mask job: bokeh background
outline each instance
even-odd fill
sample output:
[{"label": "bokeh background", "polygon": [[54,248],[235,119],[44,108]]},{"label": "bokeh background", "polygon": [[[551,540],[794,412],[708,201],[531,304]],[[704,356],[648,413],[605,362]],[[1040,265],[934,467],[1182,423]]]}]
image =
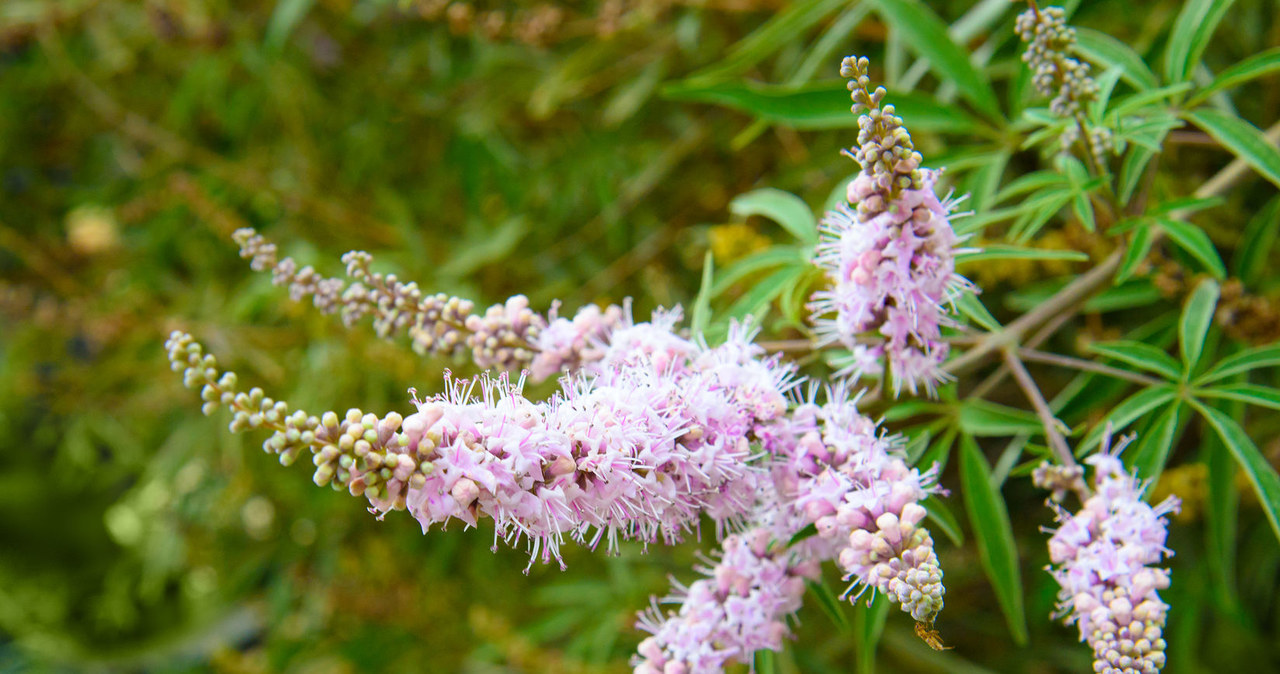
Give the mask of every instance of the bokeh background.
[{"label": "bokeh background", "polygon": [[[539,307],[635,299],[638,311],[692,300],[708,250],[721,266],[787,237],[774,223],[731,216],[730,199],[762,185],[794,191],[818,208],[855,166],[837,152],[855,138],[836,70],[845,53],[889,54],[887,69],[907,70],[885,27],[856,2],[756,0],[560,0],[501,3],[436,0],[6,0],[0,4],[0,671],[622,672],[638,640],[634,613],[668,590],[668,574],[690,581],[698,544],[645,552],[632,544],[617,558],[570,549],[567,570],[534,566],[517,550],[490,551],[491,531],[422,533],[408,516],[376,521],[356,499],[312,486],[305,468],[283,469],[257,448],[262,438],[231,436],[222,415],[207,419],[167,366],[161,344],[170,328],[188,329],[250,384],[308,410],[408,409],[408,387],[432,392],[446,367],[465,373],[467,364],[427,359],[295,303],[240,260],[228,234],[240,226],[256,226],[292,256],[337,275],[344,250],[369,249],[379,269],[486,304],[523,292]],[[1040,496],[1019,480],[1006,487],[1022,554],[1032,646],[1014,648],[971,545],[939,542],[950,593],[939,629],[955,650],[935,654],[917,640],[904,616],[891,615],[877,657],[883,672],[1085,672],[1088,655],[1070,630],[1047,620],[1055,598],[1038,527],[1051,523]],[[1198,555],[1203,474],[1170,470],[1162,489],[1179,493],[1191,506],[1173,533],[1176,559],[1170,672],[1231,671],[1226,662],[1270,672],[1276,661],[1276,583],[1280,552],[1256,509],[1243,504],[1237,595],[1216,595]],[[1174,0],[1085,2],[1073,22],[1105,30],[1146,53],[1181,6]],[[777,659],[779,671],[850,671],[859,656],[848,632],[810,605],[800,613],[800,642]],[[1240,0],[1205,59],[1225,65],[1280,41],[1274,0]],[[749,78],[813,93],[800,109],[744,112],[730,93],[683,95],[677,83],[693,72],[729,85]],[[977,271],[994,308],[1003,292],[1038,277],[1080,269],[1006,265]],[[971,46],[995,41],[1010,69],[1017,67],[1012,8],[983,3],[991,15]],[[925,155],[946,163],[948,119],[925,119],[912,127]],[[1185,182],[1192,186],[1222,161],[1187,156]],[[1241,110],[1280,110],[1280,87],[1269,86]],[[974,8],[970,0],[939,0],[929,5],[948,21]],[[716,309],[730,309],[757,277],[747,276],[717,298]],[[1064,227],[1053,241],[1090,251],[1098,242]],[[785,319],[770,327],[777,338],[797,335]],[[939,89],[928,74],[913,79],[920,92]],[[845,609],[855,625],[866,611]],[[1250,201],[1231,205],[1243,219]]]}]

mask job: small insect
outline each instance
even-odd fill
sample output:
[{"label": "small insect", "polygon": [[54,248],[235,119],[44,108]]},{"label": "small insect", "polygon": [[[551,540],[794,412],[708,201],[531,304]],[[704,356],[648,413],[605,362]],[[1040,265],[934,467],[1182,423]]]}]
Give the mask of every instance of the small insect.
[{"label": "small insect", "polygon": [[949,650],[953,647],[944,646],[940,633],[934,629],[931,624],[927,625],[923,623],[915,623],[915,632],[917,636],[933,649],[938,651]]}]

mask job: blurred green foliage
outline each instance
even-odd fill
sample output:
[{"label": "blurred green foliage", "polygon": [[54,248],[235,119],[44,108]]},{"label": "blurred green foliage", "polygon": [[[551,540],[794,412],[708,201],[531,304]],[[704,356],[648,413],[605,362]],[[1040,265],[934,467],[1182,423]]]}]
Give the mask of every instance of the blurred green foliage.
[{"label": "blurred green foliage", "polygon": [[[1024,93],[1010,3],[950,0],[927,3],[996,82],[966,83],[960,69],[932,71],[905,44],[929,37],[926,24],[857,2],[613,0],[513,5],[390,1],[10,0],[0,5],[0,588],[0,670],[433,671],[622,672],[635,645],[634,613],[667,589],[667,574],[689,580],[697,544],[647,556],[631,545],[616,559],[569,548],[567,572],[536,565],[525,578],[523,553],[491,548],[487,532],[421,532],[406,516],[378,522],[353,499],[311,486],[302,469],[283,470],[218,418],[199,417],[197,401],[168,370],[160,344],[171,327],[190,329],[242,377],[305,409],[406,409],[408,386],[431,391],[450,362],[430,361],[294,303],[239,261],[227,235],[238,226],[258,226],[297,259],[336,274],[339,254],[354,247],[374,252],[380,269],[485,303],[525,292],[538,307],[635,297],[638,310],[694,300],[707,250],[719,266],[792,240],[736,196],[764,186],[788,190],[819,207],[854,167],[836,153],[857,133],[835,65],[846,52],[875,53],[928,164],[945,166],[979,212],[1001,203],[1001,181],[1040,166],[1037,152],[1018,146]],[[1047,621],[1055,596],[1039,527],[1051,519],[1026,480],[1004,484],[1023,576],[1031,648],[1011,643],[973,545],[941,544],[949,606],[938,626],[955,651],[932,653],[893,615],[877,652],[885,672],[1084,671],[1089,659],[1071,630]],[[1235,546],[1224,556],[1203,548],[1204,523],[1193,516],[1176,528],[1170,672],[1277,668],[1279,547],[1246,495]],[[1083,255],[963,270],[982,282],[985,304],[1002,319],[1041,296],[1034,284],[1085,269],[1077,259],[1105,254],[1108,242],[1064,218],[1040,233],[1036,245]],[[775,658],[778,671],[848,671],[875,627],[872,612],[848,607],[844,629],[810,605],[801,612],[800,644]],[[1136,281],[1146,294],[1068,337],[1082,345],[1123,335],[1169,343],[1184,287],[1158,275]],[[1072,22],[1113,35],[1145,57],[1160,53],[1181,2],[1084,2]],[[1239,0],[1202,57],[1214,73],[1280,42],[1273,0]],[[1192,130],[1162,157],[1159,193],[1189,194],[1226,160]],[[716,312],[745,313],[776,301],[785,310],[769,336],[792,337],[803,296],[751,294],[767,264],[717,284]],[[1263,183],[1231,195],[1206,229],[1214,244],[1231,250],[1270,194]],[[1267,80],[1228,102],[1261,125],[1280,107],[1280,87]],[[1256,256],[1232,269],[1258,297],[1275,297],[1280,276]],[[1205,477],[1181,471],[1165,482],[1197,508],[1205,508]],[[1061,415],[1072,424],[1097,419],[1101,410],[1067,401]],[[1225,455],[1206,432],[1180,451]],[[1023,451],[1009,446],[994,467],[1001,482]],[[1249,427],[1256,437],[1276,437],[1275,415]],[[1024,406],[1015,388],[1000,402]]]}]

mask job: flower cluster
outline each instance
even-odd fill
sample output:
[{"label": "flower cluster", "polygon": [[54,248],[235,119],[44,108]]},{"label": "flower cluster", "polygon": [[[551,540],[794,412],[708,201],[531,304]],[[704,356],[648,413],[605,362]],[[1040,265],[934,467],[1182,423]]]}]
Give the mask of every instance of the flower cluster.
[{"label": "flower cluster", "polygon": [[949,352],[949,345],[942,339],[941,328],[950,324],[947,307],[959,293],[973,287],[955,272],[954,254],[959,240],[949,222],[953,203],[939,199],[935,190],[939,172],[918,168],[921,160],[892,105],[879,106],[886,92],[882,86],[871,92],[866,59],[846,58],[841,73],[849,77],[855,112],[860,112],[858,145],[851,154],[862,165],[862,172],[848,185],[847,200],[825,217],[814,262],[828,274],[829,287],[814,294],[810,304],[817,333],[825,343],[840,341],[853,351],[854,360],[844,373],[857,376],[882,372],[881,359],[887,362],[896,393],[905,385],[914,394],[920,387],[931,393],[946,376],[941,367]]},{"label": "flower cluster", "polygon": [[719,558],[700,571],[706,576],[685,587],[676,584],[676,591],[664,601],[681,604],[678,612],[662,613],[655,602],[649,611],[642,614],[638,627],[653,634],[641,643],[634,661],[636,674],[708,674],[722,672],[729,662],[749,663],[756,650],[781,650],[784,638],[790,634],[786,618],[800,608],[806,579],[817,580],[819,574],[817,561],[802,561],[766,526],[759,526],[726,537],[722,543]]},{"label": "flower cluster", "polygon": [[576,371],[584,364],[602,359],[609,335],[624,319],[627,309],[612,304],[603,311],[595,305],[586,305],[571,319],[558,316],[558,306],[554,305],[548,315],[548,324],[541,332],[534,345],[537,351],[530,365],[530,374],[536,380],[544,380],[559,373]]},{"label": "flower cluster", "polygon": [[774,472],[781,494],[817,528],[818,536],[827,542],[824,552],[836,558],[852,587],[882,592],[920,623],[931,624],[943,605],[942,574],[929,532],[919,525],[926,513],[920,501],[938,490],[932,470],[924,473],[907,466],[891,439],[881,434],[871,420],[859,413],[843,387],[835,387],[825,405],[801,404],[793,413],[791,423],[795,442],[779,454],[779,463]]},{"label": "flower cluster", "polygon": [[409,490],[409,511],[425,528],[457,518],[472,526],[481,515],[494,519],[496,534],[514,543],[527,538],[535,555],[555,559],[565,536],[593,546],[604,538],[612,548],[619,538],[673,542],[697,526],[699,515],[706,513],[720,526],[739,521],[752,505],[762,470],[754,465],[750,443],[758,427],[782,415],[791,372],[750,343],[751,331],[737,329],[725,345],[709,349],[674,334],[679,312],[656,313],[653,322],[636,324],[627,319],[612,334],[612,341],[589,369],[563,380],[563,389],[546,402],[530,402],[503,378],[480,380],[480,397],[471,396],[470,386],[456,385],[447,393],[419,403],[419,411],[404,421],[410,447],[429,446],[434,471],[421,488]]},{"label": "flower cluster", "polygon": [[[1039,9],[1033,6],[1017,17],[1015,30],[1028,46],[1021,58],[1033,72],[1032,85],[1043,95],[1053,97],[1050,103],[1050,112],[1060,118],[1074,119],[1077,123],[1066,127],[1061,137],[1061,144],[1064,151],[1077,140],[1084,125],[1082,104],[1095,100],[1098,94],[1098,86],[1091,76],[1089,65],[1067,55],[1076,42],[1075,30],[1066,24],[1064,8],[1050,7]],[[1113,146],[1111,131],[1103,127],[1092,127],[1088,129],[1089,152],[1102,163]]]},{"label": "flower cluster", "polygon": [[1142,499],[1146,487],[1127,472],[1118,457],[1123,442],[1112,452],[1108,446],[1087,460],[1094,468],[1094,491],[1078,513],[1070,514],[1058,509],[1059,526],[1049,542],[1051,573],[1061,586],[1059,611],[1079,628],[1081,641],[1088,641],[1094,652],[1094,671],[1107,674],[1155,674],[1165,665],[1165,643],[1162,632],[1168,607],[1156,592],[1169,586],[1169,571],[1152,567],[1173,553],[1165,546],[1167,521],[1164,515],[1178,510],[1178,502],[1173,496],[1153,508]]},{"label": "flower cluster", "polygon": [[317,418],[266,398],[260,390],[236,394],[234,373],[219,373],[215,360],[187,335],[175,332],[169,343],[170,359],[192,387],[202,387],[208,414],[224,403],[236,409],[232,431],[266,427],[277,431],[263,446],[288,464],[308,448],[317,467],[315,481],[367,497],[377,511],[408,510],[425,529],[456,519],[471,527],[486,517],[494,521],[495,535],[514,545],[526,542],[533,558],[560,560],[560,547],[565,537],[594,546],[604,539],[612,549],[619,538],[673,542],[697,527],[701,514],[708,514],[720,529],[740,524],[755,504],[759,484],[766,474],[751,443],[760,428],[784,414],[792,370],[751,342],[755,332],[736,325],[725,344],[712,348],[676,335],[680,311],[657,312],[652,323],[637,323],[623,316],[592,366],[562,380],[563,389],[545,402],[529,401],[505,374],[471,381],[447,379],[445,393],[417,402],[418,412],[404,419],[393,413],[381,418],[352,409],[342,418],[331,412]]}]

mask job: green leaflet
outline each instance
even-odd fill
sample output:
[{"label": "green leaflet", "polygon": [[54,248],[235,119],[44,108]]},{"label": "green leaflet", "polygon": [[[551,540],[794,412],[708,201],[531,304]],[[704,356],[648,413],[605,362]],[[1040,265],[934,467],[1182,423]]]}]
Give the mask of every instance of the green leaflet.
[{"label": "green leaflet", "polygon": [[978,446],[971,436],[963,435],[961,439],[960,473],[964,499],[984,569],[994,589],[1014,641],[1021,645],[1027,644],[1028,638],[1018,555],[1006,507],[1002,497],[992,484],[989,467]]}]

